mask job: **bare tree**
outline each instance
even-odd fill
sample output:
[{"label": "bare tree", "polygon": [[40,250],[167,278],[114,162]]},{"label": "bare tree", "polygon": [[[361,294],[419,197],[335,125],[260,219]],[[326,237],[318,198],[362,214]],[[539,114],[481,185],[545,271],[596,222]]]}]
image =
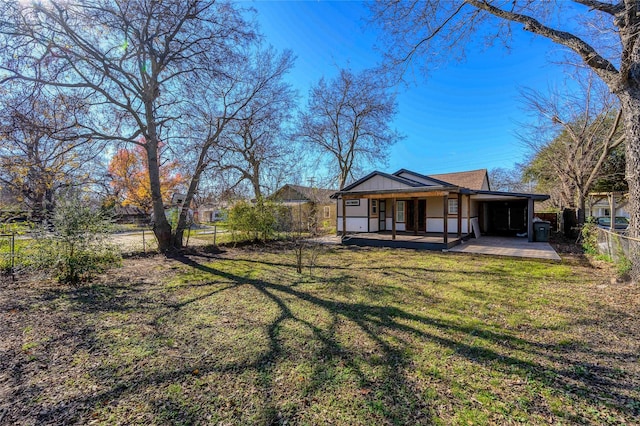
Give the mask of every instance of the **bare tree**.
[{"label": "bare tree", "polygon": [[625,138],[619,130],[621,112],[615,99],[604,86],[591,75],[578,82],[579,90],[567,91],[551,90],[550,94],[545,95],[530,89],[523,90],[522,95],[526,108],[537,116],[537,124],[532,125],[531,132],[522,137],[534,153],[539,166],[544,165],[538,172],[551,173],[567,197],[568,206],[578,209],[578,223],[584,223],[584,215],[587,196],[593,186],[602,175],[602,169],[613,150],[624,143]]},{"label": "bare tree", "polygon": [[7,2],[0,6],[0,11],[5,21],[0,28],[0,41],[3,47],[0,68],[1,83],[17,79],[42,83],[76,93],[82,91],[91,106],[91,119],[78,124],[96,139],[119,141],[142,146],[147,154],[154,215],[154,230],[162,252],[182,244],[181,234],[173,233],[165,214],[160,185],[158,148],[160,142],[171,144],[171,130],[183,115],[193,92],[191,85],[195,82],[202,85],[201,76],[218,77],[227,75],[229,65],[241,61],[237,50],[254,37],[252,29],[232,5],[211,0],[134,0],[123,2],[113,0],[59,1],[51,0],[47,2]]},{"label": "bare tree", "polygon": [[300,125],[299,136],[314,149],[330,158],[330,162],[336,171],[339,187],[343,188],[348,180],[353,178],[353,173],[365,165],[380,162],[386,162],[388,148],[402,136],[390,128],[390,124],[396,113],[395,95],[389,93],[387,84],[378,75],[369,69],[357,74],[343,68],[337,77],[328,81],[324,77],[310,91],[307,109],[300,116]]},{"label": "bare tree", "polygon": [[522,168],[520,165],[516,165],[513,169],[499,168],[495,168],[488,171],[491,189],[495,191],[516,192],[526,193],[531,191],[531,184],[522,173]]},{"label": "bare tree", "polygon": [[88,186],[100,179],[98,163],[96,159],[105,143],[93,139],[76,126],[87,112],[86,105],[81,98],[67,96],[55,90],[49,92],[41,87],[32,87],[22,84],[11,84],[0,98],[0,170],[0,183],[4,189],[13,194],[34,219],[46,218],[53,210],[56,195],[60,190],[82,186]]},{"label": "bare tree", "polygon": [[[207,178],[207,171],[226,184],[222,190],[226,192],[236,192],[238,186],[243,184],[247,179],[237,179],[229,173],[223,158],[228,153],[228,139],[235,130],[242,129],[241,123],[247,123],[248,118],[261,107],[267,108],[274,95],[279,96],[278,91],[289,87],[281,80],[292,65],[292,53],[287,51],[279,55],[271,50],[263,54],[245,50],[242,54],[241,59],[227,65],[222,76],[215,68],[209,72],[200,72],[189,86],[192,93],[188,111],[184,112],[182,119],[176,129],[180,131],[185,140],[181,150],[183,161],[193,166],[190,172],[191,179],[174,236],[176,246],[180,244],[186,224],[188,208],[202,180]],[[260,143],[255,147],[256,159],[260,154]],[[252,177],[254,172],[252,165],[250,170]],[[289,95],[283,94],[284,99]],[[259,162],[257,167],[260,174]]]},{"label": "bare tree", "polygon": [[293,55],[289,50],[279,55],[271,48],[252,55],[255,81],[263,80],[265,84],[260,91],[228,126],[227,131],[222,134],[215,148],[218,157],[214,164],[214,168],[235,175],[235,181],[230,187],[234,187],[244,180],[250,182],[255,198],[261,198],[267,181],[278,174],[277,170],[290,169],[295,162],[291,155],[293,145],[287,127],[291,120],[294,106],[294,92],[290,85],[283,80],[284,76],[293,66]]}]

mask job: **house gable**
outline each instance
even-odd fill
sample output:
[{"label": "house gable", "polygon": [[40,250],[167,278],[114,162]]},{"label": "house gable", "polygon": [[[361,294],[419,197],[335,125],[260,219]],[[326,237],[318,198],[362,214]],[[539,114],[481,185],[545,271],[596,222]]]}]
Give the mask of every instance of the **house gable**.
[{"label": "house gable", "polygon": [[421,183],[397,176],[376,171],[346,187],[342,191],[356,192],[361,191],[373,191],[399,189],[413,188],[423,186]]},{"label": "house gable", "polygon": [[336,191],[328,189],[307,187],[298,185],[286,184],[278,190],[272,196],[268,197],[273,200],[285,203],[313,202],[323,204],[331,203],[330,196]]},{"label": "house gable", "polygon": [[432,177],[424,175],[405,169],[400,169],[392,175],[408,179],[409,179],[426,186],[451,186],[451,183],[446,181],[436,179]]},{"label": "house gable", "polygon": [[282,187],[273,194],[270,198],[277,201],[282,202],[305,202],[310,200],[297,189],[295,186],[287,184]]}]

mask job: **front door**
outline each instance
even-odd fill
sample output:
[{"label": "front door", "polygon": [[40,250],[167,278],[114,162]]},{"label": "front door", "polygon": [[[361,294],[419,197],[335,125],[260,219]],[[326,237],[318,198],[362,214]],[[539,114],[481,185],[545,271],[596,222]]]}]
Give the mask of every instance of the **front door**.
[{"label": "front door", "polygon": [[[412,202],[407,202],[406,205],[407,210],[406,215],[406,228],[408,231],[421,232],[426,232],[426,200],[415,200]],[[417,217],[416,214],[416,207],[417,209]]]},{"label": "front door", "polygon": [[381,231],[385,231],[386,229],[386,210],[385,201],[380,199],[379,204],[379,230]]},{"label": "front door", "polygon": [[418,232],[426,232],[426,200],[418,200]]},{"label": "front door", "polygon": [[417,232],[414,213],[415,213],[415,199],[414,201],[405,203],[406,209],[406,215],[405,219],[406,229],[408,231],[413,231]]}]

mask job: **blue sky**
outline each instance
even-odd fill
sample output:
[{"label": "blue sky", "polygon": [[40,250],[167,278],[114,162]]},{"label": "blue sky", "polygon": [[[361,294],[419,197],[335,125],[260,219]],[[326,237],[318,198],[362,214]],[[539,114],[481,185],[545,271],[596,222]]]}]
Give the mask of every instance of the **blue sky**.
[{"label": "blue sky", "polygon": [[[530,120],[519,100],[519,87],[530,87],[543,90],[564,78],[560,67],[549,63],[549,54],[558,50],[556,46],[541,38],[534,38],[523,31],[515,31],[516,36],[509,51],[501,47],[492,47],[482,50],[469,50],[465,61],[445,63],[425,77],[417,73],[414,86],[398,88],[398,114],[393,126],[407,137],[390,148],[389,166],[377,166],[384,171],[395,171],[401,167],[428,174],[497,167],[512,168],[515,163],[524,161],[527,150],[515,135],[520,123]],[[245,3],[257,9],[257,19],[267,42],[279,49],[291,48],[297,56],[296,65],[289,79],[302,95],[301,106],[311,85],[316,83],[322,76],[333,77],[339,67],[350,67],[354,70],[373,67],[380,61],[380,55],[374,48],[377,42],[377,27],[366,23],[367,9],[361,2],[303,1],[254,1]]]}]

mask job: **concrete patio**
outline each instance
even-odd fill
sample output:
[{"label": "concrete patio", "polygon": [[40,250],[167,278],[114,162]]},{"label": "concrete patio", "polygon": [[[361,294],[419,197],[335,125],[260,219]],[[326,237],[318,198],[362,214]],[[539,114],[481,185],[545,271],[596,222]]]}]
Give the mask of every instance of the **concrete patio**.
[{"label": "concrete patio", "polygon": [[[529,242],[525,239],[512,237],[499,237],[483,236],[478,239],[473,238],[449,249],[448,251],[475,254],[529,258],[533,258],[559,261],[562,259],[549,244],[545,242]],[[311,239],[309,240],[323,244],[333,244],[338,245],[342,244],[341,236],[329,235]],[[407,240],[416,239],[423,242],[428,241],[428,237],[424,236],[420,237],[405,236]],[[370,238],[373,239],[373,235],[365,235]],[[380,240],[384,241],[384,237]]]},{"label": "concrete patio", "polygon": [[560,261],[560,257],[550,245],[548,242],[528,242],[525,238],[483,236],[478,239],[473,238],[449,249],[449,251],[473,254],[530,258],[542,259]]}]

